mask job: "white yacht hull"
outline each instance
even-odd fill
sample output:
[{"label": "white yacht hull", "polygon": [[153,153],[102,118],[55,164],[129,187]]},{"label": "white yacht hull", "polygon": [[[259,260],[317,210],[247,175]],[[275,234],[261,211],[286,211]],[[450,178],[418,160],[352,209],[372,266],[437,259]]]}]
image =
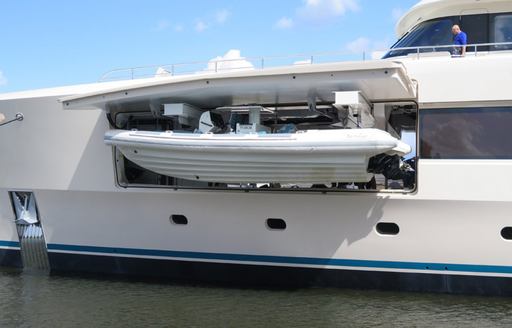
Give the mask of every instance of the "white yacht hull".
[{"label": "white yacht hull", "polygon": [[[9,193],[16,191],[34,192],[46,241],[51,270],[116,274],[138,274],[196,281],[277,285],[321,285],[461,293],[512,295],[512,243],[502,238],[500,230],[511,225],[512,199],[512,160],[418,160],[418,187],[411,193],[230,191],[182,190],[150,188],[123,188],[116,185],[112,148],[104,145],[104,135],[110,128],[102,110],[63,110],[57,100],[64,94],[77,94],[75,89],[71,91],[55,91],[56,95],[19,95],[0,97],[0,110],[8,118],[22,111],[26,120],[0,128],[0,265],[21,266],[20,247]],[[454,61],[431,59],[433,66],[446,73],[447,81],[433,80],[430,68],[421,66],[421,61],[407,63],[408,70],[414,73],[422,87],[419,102],[421,107],[446,106],[445,99],[462,107],[468,99],[482,104],[492,99],[510,103],[503,89],[512,83],[510,72],[497,68],[510,67],[510,55],[495,59],[462,59]],[[378,234],[376,223],[391,222],[401,227],[397,236]],[[269,218],[280,218],[286,221],[287,229],[283,231],[269,230],[264,223]],[[185,215],[189,221],[188,225],[176,225],[169,221],[170,215]],[[503,87],[481,90],[481,84],[491,85],[498,78]],[[480,85],[473,83],[474,69],[483,69],[479,74]],[[456,93],[447,86],[458,84],[460,92]]]},{"label": "white yacht hull", "polygon": [[[512,289],[501,285],[512,273],[506,246],[497,238],[499,227],[506,224],[512,207],[509,202],[421,200],[413,195],[398,195],[391,197],[371,195],[332,194],[328,195],[256,193],[211,193],[196,191],[159,192],[145,190],[125,192],[68,192],[41,190],[36,193],[45,230],[51,267],[54,272],[84,272],[150,276],[177,280],[291,286],[335,286],[444,292],[509,293]],[[394,222],[400,226],[401,234],[394,237],[381,235],[374,229],[377,222]],[[287,223],[287,231],[271,231],[264,225],[268,217],[282,217]],[[185,227],[168,222],[171,214],[185,215],[190,222]],[[481,217],[493,212],[492,224],[482,224]]]}]

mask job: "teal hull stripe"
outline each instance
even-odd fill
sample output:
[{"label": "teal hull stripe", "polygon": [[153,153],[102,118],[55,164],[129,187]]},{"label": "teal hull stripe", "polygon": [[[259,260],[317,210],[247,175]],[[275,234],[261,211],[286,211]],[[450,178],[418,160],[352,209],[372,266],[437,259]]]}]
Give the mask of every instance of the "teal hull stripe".
[{"label": "teal hull stripe", "polygon": [[124,248],[54,244],[48,244],[48,251],[86,252],[114,255],[151,256],[189,259],[214,260],[246,262],[257,262],[273,264],[311,265],[324,266],[353,267],[381,269],[429,270],[440,271],[487,273],[512,274],[512,266],[481,265],[467,264],[454,264],[432,263],[408,262],[384,261],[319,258],[257,255],[215,253],[195,252]]},{"label": "teal hull stripe", "polygon": [[0,247],[15,247],[19,248],[20,247],[20,243],[19,242],[9,241],[1,241],[0,239]]}]

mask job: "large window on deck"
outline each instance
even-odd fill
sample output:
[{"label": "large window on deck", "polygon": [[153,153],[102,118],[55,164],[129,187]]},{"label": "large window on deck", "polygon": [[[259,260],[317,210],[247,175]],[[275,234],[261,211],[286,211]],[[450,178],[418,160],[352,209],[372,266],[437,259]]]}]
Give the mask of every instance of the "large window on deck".
[{"label": "large window on deck", "polygon": [[[454,24],[458,23],[458,19],[454,17],[446,17],[444,18],[436,19],[424,22],[419,25],[397,42],[392,48],[398,48],[415,47],[428,46],[447,45],[452,44],[453,37],[451,33],[451,29]],[[401,56],[416,52],[415,48],[408,50],[402,50],[390,51],[385,57]],[[424,49],[420,52],[430,52],[435,49]],[[443,51],[449,51],[452,49],[439,49]]]},{"label": "large window on deck", "polygon": [[[465,15],[460,18],[459,24],[461,28],[467,35],[468,40],[468,44],[482,44],[489,43],[489,14],[479,14],[477,15]],[[480,46],[477,51],[489,51],[488,47],[484,46]],[[451,26],[450,31],[451,39],[449,44],[453,43],[453,36],[451,33]],[[473,52],[475,48],[471,47],[467,51]]]},{"label": "large window on deck", "polygon": [[[512,42],[512,13],[501,13],[497,14],[481,14],[453,16],[434,19],[420,23],[393,45],[392,48],[423,47],[427,47],[419,50],[420,53],[445,51],[450,51],[453,43],[453,36],[451,31],[453,24],[458,24],[468,37],[468,44],[475,44],[498,43]],[[404,50],[391,50],[383,58],[403,56],[419,51],[416,49],[408,49]],[[498,45],[496,46],[478,46],[478,51],[512,50],[512,45]],[[475,47],[468,47],[468,52],[475,52]]]},{"label": "large window on deck", "polygon": [[[501,43],[512,42],[512,14],[502,14],[492,15],[491,20],[491,40],[497,43]],[[512,49],[512,45],[498,45],[493,47],[496,50],[508,50]]]},{"label": "large window on deck", "polygon": [[442,109],[424,109],[419,111],[420,158],[429,159],[512,159],[512,142],[510,138],[512,131],[512,107],[495,107],[490,108]]},{"label": "large window on deck", "polygon": [[394,46],[398,48],[403,47],[430,46],[452,44],[452,39],[451,28],[458,21],[454,18],[448,16],[447,18],[437,19],[425,22],[421,24],[407,35]]}]

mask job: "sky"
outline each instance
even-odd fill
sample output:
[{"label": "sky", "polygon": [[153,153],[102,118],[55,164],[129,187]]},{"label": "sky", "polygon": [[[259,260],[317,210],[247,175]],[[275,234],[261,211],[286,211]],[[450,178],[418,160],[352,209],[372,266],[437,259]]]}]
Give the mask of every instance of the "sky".
[{"label": "sky", "polygon": [[223,55],[231,49],[239,49],[243,57],[277,56],[293,54],[312,54],[330,52],[342,53],[360,60],[364,51],[370,58],[372,52],[386,49],[396,41],[395,26],[400,16],[419,0],[174,0],[90,0],[86,1],[36,0],[5,1],[0,2],[0,93],[75,84],[96,82],[107,71],[119,68],[201,61],[205,61]]}]

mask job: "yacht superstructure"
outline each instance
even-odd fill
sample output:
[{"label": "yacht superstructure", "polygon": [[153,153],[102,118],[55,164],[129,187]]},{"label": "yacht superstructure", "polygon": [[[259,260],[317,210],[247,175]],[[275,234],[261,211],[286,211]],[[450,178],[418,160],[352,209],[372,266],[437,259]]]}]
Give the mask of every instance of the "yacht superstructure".
[{"label": "yacht superstructure", "polygon": [[[0,265],[43,267],[55,272],[85,272],[166,277],[175,281],[200,281],[217,283],[289,286],[333,286],[502,295],[512,295],[512,260],[508,255],[512,246],[512,187],[506,182],[512,178],[512,148],[506,140],[512,120],[512,97],[508,87],[512,81],[512,4],[508,1],[489,0],[421,1],[397,25],[399,40],[382,60],[298,65],[277,68],[216,70],[186,75],[160,74],[154,77],[0,95],[0,111],[10,123],[0,126]],[[470,38],[465,57],[453,56],[450,36],[452,24],[460,24]]]}]

